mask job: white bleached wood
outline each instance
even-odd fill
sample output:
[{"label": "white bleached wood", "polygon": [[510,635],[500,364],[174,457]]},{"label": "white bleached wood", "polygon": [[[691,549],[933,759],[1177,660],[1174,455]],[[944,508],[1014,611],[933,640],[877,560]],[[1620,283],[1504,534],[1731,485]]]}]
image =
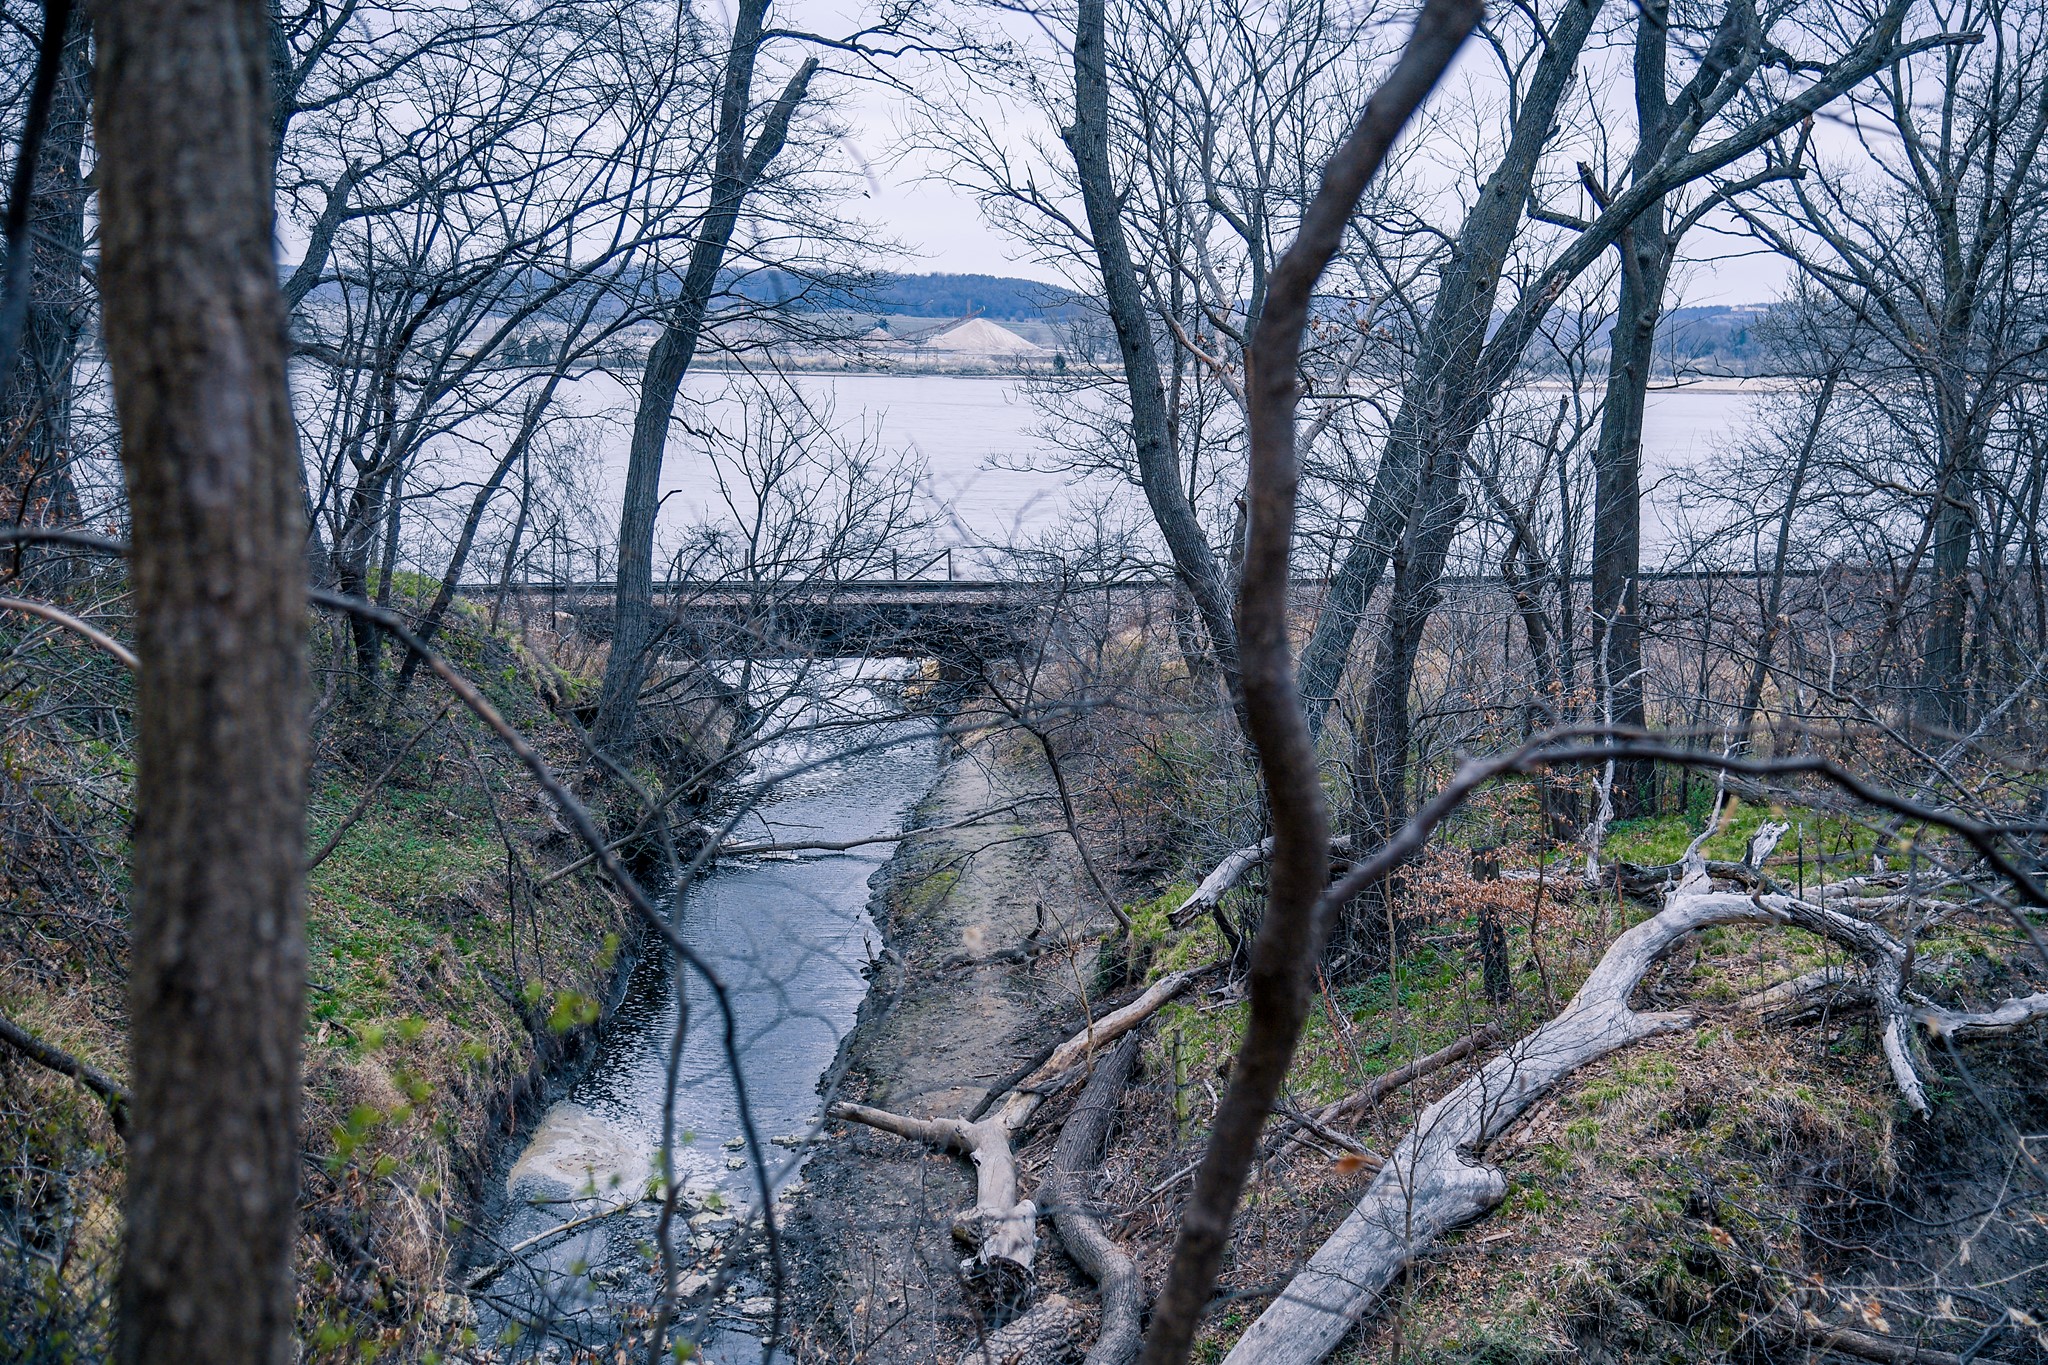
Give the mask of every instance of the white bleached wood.
[{"label": "white bleached wood", "polygon": [[[1649,1036],[1691,1025],[1688,1013],[1634,1012],[1626,1002],[1650,966],[1684,937],[1714,924],[1786,922],[1849,947],[1868,965],[1868,980],[1883,1027],[1883,1048],[1904,1101],[1923,1114],[1929,1104],[1912,1057],[1912,1025],[1956,1037],[2005,1033],[2048,1016],[2048,992],[2017,998],[1982,1013],[1908,1006],[1902,997],[1907,948],[1883,928],[1850,914],[1785,895],[1751,896],[1710,890],[1695,843],[1662,912],[1620,936],[1564,1011],[1425,1110],[1344,1223],[1232,1349],[1224,1365],[1314,1365],[1330,1352],[1399,1272],[1443,1233],[1485,1214],[1505,1197],[1506,1178],[1479,1155],[1540,1096],[1582,1066]],[[1818,985],[1816,973],[1762,994],[1792,993]]]},{"label": "white bleached wood", "polygon": [[976,1205],[954,1217],[954,1234],[977,1248],[976,1263],[984,1272],[998,1274],[1015,1283],[1029,1284],[1034,1268],[1036,1205],[1018,1197],[1017,1171],[1007,1131],[996,1117],[973,1122],[952,1118],[918,1119],[843,1101],[833,1106],[832,1116],[932,1145],[968,1158],[978,1171]]},{"label": "white bleached wood", "polygon": [[[1261,842],[1238,849],[1225,856],[1188,897],[1169,912],[1169,921],[1176,926],[1183,926],[1202,912],[1216,912],[1224,895],[1237,886],[1252,869],[1264,863],[1271,853],[1272,840],[1270,836]],[[1330,845],[1333,852],[1342,852],[1350,847],[1348,835],[1332,838]]]},{"label": "white bleached wood", "polygon": [[1712,924],[1777,921],[1782,916],[1747,896],[1698,890],[1675,891],[1662,912],[1621,935],[1561,1014],[1507,1050],[1423,1112],[1345,1222],[1231,1350],[1225,1365],[1312,1365],[1327,1355],[1404,1266],[1443,1233],[1488,1212],[1506,1195],[1506,1180],[1500,1171],[1477,1160],[1477,1154],[1542,1095],[1581,1066],[1644,1038],[1690,1025],[1689,1014],[1633,1011],[1626,1003],[1646,970],[1679,940]]},{"label": "white bleached wood", "polygon": [[833,1104],[830,1115],[969,1157],[977,1169],[977,1199],[974,1207],[954,1217],[953,1233],[978,1248],[973,1264],[978,1272],[1002,1277],[1016,1292],[1028,1289],[1035,1264],[1037,1206],[1020,1198],[1012,1141],[1049,1097],[1082,1078],[1091,1054],[1130,1032],[1187,988],[1206,969],[1194,969],[1168,974],[1127,1005],[1093,1022],[1064,1042],[1014,1088],[997,1110],[980,1121],[950,1118],[919,1119],[849,1102]]},{"label": "white bleached wood", "polygon": [[2038,992],[2028,996],[2012,998],[1987,1011],[1955,1011],[1933,1006],[1923,1006],[1914,1012],[1915,1019],[1933,1035],[1959,1038],[2009,1033],[2031,1022],[2048,1017],[2048,992]]}]

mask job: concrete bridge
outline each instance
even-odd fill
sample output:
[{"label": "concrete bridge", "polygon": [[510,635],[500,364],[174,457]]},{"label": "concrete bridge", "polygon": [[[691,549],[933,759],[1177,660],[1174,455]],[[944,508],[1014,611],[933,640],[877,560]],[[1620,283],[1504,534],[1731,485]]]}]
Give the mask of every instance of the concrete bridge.
[{"label": "concrete bridge", "polygon": [[[906,580],[813,581],[797,584],[739,581],[656,583],[653,608],[677,649],[706,658],[887,657],[950,660],[1015,657],[1034,637],[1041,612],[1057,598],[1057,587],[1030,581]],[[599,639],[610,638],[616,589],[611,583],[514,584],[507,592],[530,612],[566,613],[582,632]],[[1156,582],[1105,585],[1117,593],[1163,591]],[[460,591],[479,600],[496,595],[497,585],[465,585]]]},{"label": "concrete bridge", "polygon": [[[670,581],[654,585],[654,611],[668,628],[672,648],[706,658],[889,657],[939,660],[942,665],[1015,656],[1037,637],[1044,613],[1060,601],[1117,599],[1119,605],[1168,608],[1172,584],[1163,578],[1133,577],[1093,581],[955,579],[949,576],[780,582],[744,580]],[[562,613],[573,618],[579,631],[598,639],[610,638],[616,586],[609,582],[531,583],[512,583],[506,593],[529,613]],[[1646,595],[1663,596],[1709,581],[1740,584],[1766,577],[1754,571],[1680,571],[1644,573]],[[1447,575],[1440,586],[1448,593],[1500,593],[1500,581],[1490,576]],[[1328,586],[1323,580],[1296,580],[1295,591],[1311,604]],[[475,601],[496,597],[497,584],[467,584],[458,590]],[[1794,568],[1786,577],[1802,579],[1841,572]]]}]

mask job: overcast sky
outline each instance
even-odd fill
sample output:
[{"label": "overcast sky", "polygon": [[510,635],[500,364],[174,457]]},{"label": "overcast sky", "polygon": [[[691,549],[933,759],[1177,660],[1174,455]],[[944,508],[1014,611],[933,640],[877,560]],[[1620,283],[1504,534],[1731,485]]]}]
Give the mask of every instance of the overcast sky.
[{"label": "overcast sky", "polygon": [[[1050,273],[1021,253],[1007,237],[987,223],[972,196],[931,175],[931,162],[899,150],[905,125],[907,96],[882,86],[851,82],[838,85],[844,96],[841,112],[850,127],[845,149],[848,160],[865,168],[870,198],[863,215],[908,246],[906,256],[891,267],[906,272],[981,273],[1051,279]],[[1753,243],[1717,238],[1703,226],[1685,241],[1688,251],[1714,258],[1693,266],[1677,284],[1674,306],[1754,304],[1772,301],[1784,285],[1787,270],[1780,259],[1756,250]],[[830,36],[857,30],[866,6],[859,0],[786,0],[776,8],[776,22]],[[1002,111],[1038,122],[1035,111]]]}]

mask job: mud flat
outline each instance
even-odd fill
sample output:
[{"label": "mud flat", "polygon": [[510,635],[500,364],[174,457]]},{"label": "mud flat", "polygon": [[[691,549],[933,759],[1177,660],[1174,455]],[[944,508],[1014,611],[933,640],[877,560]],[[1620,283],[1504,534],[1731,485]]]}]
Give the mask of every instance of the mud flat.
[{"label": "mud flat", "polygon": [[[1078,1026],[1094,984],[1093,948],[1025,952],[1077,930],[1082,898],[1071,844],[1045,799],[1051,781],[1037,752],[1009,731],[975,734],[954,752],[912,823],[929,831],[905,837],[869,909],[887,947],[842,1058],[844,1074],[835,1096],[923,1117],[966,1114],[995,1086]],[[804,1361],[953,1362],[988,1311],[960,1281],[961,1248],[948,1233],[953,1213],[974,1203],[971,1167],[958,1159],[864,1128],[834,1124],[810,1164],[790,1222],[791,1356]],[[1019,1154],[1029,1182],[1050,1152],[1044,1128]],[[1065,1270],[1054,1255],[1043,1268],[1049,1285],[1058,1283]],[[990,809],[1003,812],[961,828],[942,829]]]}]

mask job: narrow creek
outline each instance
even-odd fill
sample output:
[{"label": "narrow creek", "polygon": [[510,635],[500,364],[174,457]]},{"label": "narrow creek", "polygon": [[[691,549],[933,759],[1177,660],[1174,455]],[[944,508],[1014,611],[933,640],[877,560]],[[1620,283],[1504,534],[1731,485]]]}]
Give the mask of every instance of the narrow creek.
[{"label": "narrow creek", "polygon": [[[505,1361],[567,1360],[618,1340],[642,1319],[659,1283],[651,1259],[659,1206],[640,1197],[657,1167],[678,1005],[677,982],[663,954],[651,942],[587,1073],[540,1118],[480,1231],[503,1268],[473,1292],[481,1341]],[[778,1201],[795,1193],[806,1136],[819,1128],[819,1083],[856,1019],[880,939],[868,909],[872,881],[896,847],[889,841],[842,852],[779,853],[722,862],[670,907],[684,936],[724,983],[734,1011],[742,1074]],[[713,1295],[727,1245],[757,1213],[760,1177],[746,1152],[716,1004],[705,982],[686,970],[683,994],[689,1028],[673,1085],[674,1171],[683,1194],[673,1240],[680,1253],[679,1288],[696,1307],[680,1330],[714,1362],[761,1362],[771,1287],[750,1273],[729,1273]],[[767,773],[824,761],[776,782],[735,833],[744,842],[833,843],[898,833],[939,770],[936,728],[927,721],[891,721],[813,744],[789,743],[761,760]],[[594,1214],[608,1214],[567,1232],[550,1231]]]}]

